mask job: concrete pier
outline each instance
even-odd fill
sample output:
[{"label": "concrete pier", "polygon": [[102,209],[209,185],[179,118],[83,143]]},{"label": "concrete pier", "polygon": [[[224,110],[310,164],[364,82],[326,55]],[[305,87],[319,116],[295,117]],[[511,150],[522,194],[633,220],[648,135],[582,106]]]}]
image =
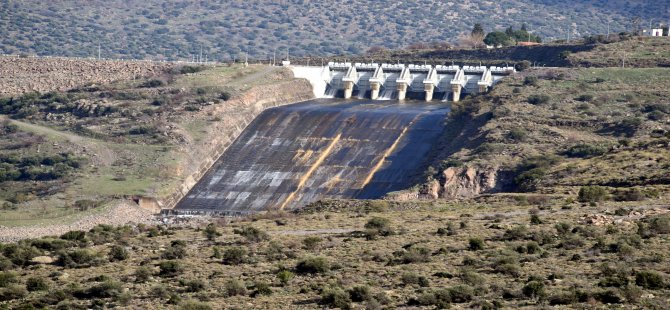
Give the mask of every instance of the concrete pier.
[{"label": "concrete pier", "polygon": [[348,70],[346,74],[342,79],[344,88],[344,98],[346,99],[350,99],[352,95],[354,88],[354,86],[358,79],[358,74],[355,66],[351,66]]},{"label": "concrete pier", "polygon": [[398,100],[405,100],[407,93],[407,92],[412,81],[411,76],[410,69],[408,68],[404,68],[396,82],[398,94]]}]

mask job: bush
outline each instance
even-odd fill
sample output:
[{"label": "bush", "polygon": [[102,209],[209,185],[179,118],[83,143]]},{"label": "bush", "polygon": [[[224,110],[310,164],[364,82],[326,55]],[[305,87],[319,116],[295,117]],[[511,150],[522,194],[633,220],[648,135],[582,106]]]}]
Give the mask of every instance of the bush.
[{"label": "bush", "polygon": [[27,290],[31,292],[36,291],[45,291],[49,290],[49,286],[48,282],[44,278],[38,277],[31,277],[26,280],[26,286]]},{"label": "bush", "polygon": [[609,150],[608,146],[600,145],[581,144],[570,147],[565,153],[568,157],[585,158],[589,158],[599,156],[606,154]]},{"label": "bush", "polygon": [[430,261],[431,251],[426,248],[413,246],[408,249],[402,252],[401,257],[401,262],[405,264],[416,263],[424,263]]},{"label": "bush", "polygon": [[540,281],[531,281],[525,285],[522,290],[523,294],[527,297],[532,298],[543,299],[546,295],[544,283]]},{"label": "bush", "polygon": [[71,231],[67,232],[60,237],[61,239],[75,241],[81,241],[85,240],[86,234],[86,232],[82,231]]},{"label": "bush", "polygon": [[524,71],[530,68],[531,66],[531,62],[526,60],[516,63],[515,67],[517,71]]},{"label": "bush", "polygon": [[4,272],[0,273],[0,288],[8,287],[9,285],[13,284],[18,283],[18,279],[16,274],[12,272]]},{"label": "bush", "polygon": [[158,87],[165,86],[165,82],[164,82],[161,80],[155,79],[151,79],[153,80],[149,80],[141,84],[139,87],[144,88],[153,88]]},{"label": "bush", "polygon": [[373,217],[365,224],[364,228],[370,231],[375,233],[377,235],[385,236],[392,235],[393,231],[390,226],[391,223],[389,219],[378,217]]},{"label": "bush", "polygon": [[152,274],[152,270],[148,267],[147,266],[144,266],[137,268],[134,274],[135,276],[135,281],[139,283],[143,283],[149,280]]},{"label": "bush", "polygon": [[528,132],[525,129],[521,128],[515,128],[511,130],[510,130],[507,136],[508,139],[515,142],[522,142],[526,140],[528,136]]},{"label": "bush", "polygon": [[243,236],[248,242],[255,243],[268,240],[270,239],[270,237],[267,233],[260,230],[254,227],[248,226],[246,227],[241,228],[243,229],[235,229],[233,234],[237,234]]},{"label": "bush", "polygon": [[472,238],[470,239],[469,240],[469,246],[468,248],[473,251],[483,250],[484,248],[484,241],[480,238]]},{"label": "bush", "polygon": [[129,254],[127,250],[123,247],[118,245],[113,245],[115,246],[112,246],[108,255],[110,261],[112,262],[117,261],[121,261],[126,260],[129,256]]},{"label": "bush", "polygon": [[245,248],[241,247],[233,247],[225,250],[223,254],[223,262],[226,264],[231,265],[235,265],[240,264],[244,262],[247,254],[247,250]]},{"label": "bush", "polygon": [[280,270],[276,275],[279,280],[280,280],[281,284],[285,286],[290,280],[294,278],[294,274],[291,272],[287,270]]},{"label": "bush", "polygon": [[534,105],[540,105],[547,104],[550,100],[551,99],[549,96],[545,95],[530,95],[527,100],[528,103]]},{"label": "bush", "polygon": [[349,295],[340,288],[336,288],[332,289],[325,289],[321,295],[321,304],[331,307],[335,308],[339,308],[344,310],[347,309],[351,309],[351,300]]},{"label": "bush", "polygon": [[584,94],[575,99],[578,101],[585,102],[590,102],[594,100],[594,95],[590,94]]},{"label": "bush", "polygon": [[80,268],[94,266],[99,264],[97,255],[86,249],[77,249],[67,252],[63,251],[58,255],[57,264],[64,267],[69,268]]},{"label": "bush", "polygon": [[532,76],[528,76],[524,78],[524,80],[523,84],[527,86],[537,86],[539,81],[538,77]]},{"label": "bush", "polygon": [[578,196],[578,200],[581,202],[599,202],[605,199],[608,193],[605,188],[598,186],[584,186],[580,188]]},{"label": "bush", "polygon": [[86,292],[87,297],[99,298],[105,298],[116,297],[120,295],[123,291],[123,287],[121,283],[114,281],[108,280],[96,285],[90,287]]},{"label": "bush", "polygon": [[663,278],[659,273],[652,271],[638,271],[635,276],[635,283],[639,286],[648,289],[663,289],[665,286]]},{"label": "bush", "polygon": [[159,264],[159,270],[160,268],[159,274],[160,276],[171,277],[178,275],[182,273],[184,269],[180,262],[176,261],[164,261],[160,263]]},{"label": "bush", "polygon": [[613,199],[616,201],[641,201],[645,200],[646,197],[643,192],[637,189],[633,188],[629,189],[620,189],[616,190],[613,194]]},{"label": "bush", "polygon": [[425,277],[412,272],[408,272],[401,275],[401,280],[404,285],[418,285],[421,287],[428,287],[429,285],[429,280]]},{"label": "bush", "polygon": [[349,295],[352,301],[357,302],[361,302],[366,301],[372,299],[372,296],[369,287],[362,285],[364,286],[356,286],[350,289],[349,291]]},{"label": "bush", "polygon": [[228,101],[232,96],[230,93],[226,92],[222,92],[219,96],[219,100],[220,99],[224,101]]},{"label": "bush", "polygon": [[171,260],[176,259],[181,259],[187,256],[186,247],[186,243],[182,240],[174,240],[173,242],[172,240],[170,247],[169,247],[163,252],[161,256],[163,259],[167,259]]},{"label": "bush", "polygon": [[203,280],[199,279],[195,279],[193,280],[187,281],[183,283],[187,292],[191,292],[191,293],[203,291],[206,287],[206,283]]},{"label": "bush", "polygon": [[324,273],[330,271],[330,263],[323,257],[310,257],[303,259],[297,263],[296,268],[296,272],[303,274],[309,273],[311,274]]},{"label": "bush", "polygon": [[267,296],[272,295],[273,292],[269,284],[265,282],[257,282],[253,285],[255,289],[254,296],[263,295]]},{"label": "bush", "polygon": [[15,284],[13,284],[1,289],[0,290],[0,302],[24,298],[24,297],[28,295],[27,291],[23,286]]},{"label": "bush", "polygon": [[221,236],[221,234],[222,233],[218,232],[216,225],[212,223],[211,223],[207,225],[203,232],[208,241],[213,241],[217,238],[216,237]]},{"label": "bush", "polygon": [[312,236],[305,238],[302,242],[306,249],[309,250],[314,250],[322,240],[320,237]]},{"label": "bush", "polygon": [[240,280],[236,279],[232,279],[228,281],[224,284],[224,289],[226,296],[230,297],[240,295],[245,295],[247,294],[247,290],[245,284]]}]

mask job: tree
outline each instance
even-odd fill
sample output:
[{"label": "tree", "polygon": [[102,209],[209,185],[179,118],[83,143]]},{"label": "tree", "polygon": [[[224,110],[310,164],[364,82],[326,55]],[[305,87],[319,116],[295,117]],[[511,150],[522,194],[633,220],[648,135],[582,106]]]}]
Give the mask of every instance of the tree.
[{"label": "tree", "polygon": [[476,48],[480,47],[482,45],[485,34],[484,30],[480,23],[476,23],[478,24],[475,24],[470,34],[470,41],[472,45]]},{"label": "tree", "polygon": [[481,24],[477,23],[474,26],[472,31],[471,34],[473,36],[477,35],[477,36],[481,35],[485,35],[484,30]]},{"label": "tree", "polygon": [[484,39],[484,43],[491,46],[508,46],[512,44],[510,38],[507,34],[502,32],[496,31],[497,32],[492,32],[488,33]]}]

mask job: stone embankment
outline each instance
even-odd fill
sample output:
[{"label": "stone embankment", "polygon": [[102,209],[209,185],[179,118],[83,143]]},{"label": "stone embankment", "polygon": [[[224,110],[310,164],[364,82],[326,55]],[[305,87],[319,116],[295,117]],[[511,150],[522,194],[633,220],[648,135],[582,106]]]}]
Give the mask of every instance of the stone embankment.
[{"label": "stone embankment", "polygon": [[109,209],[94,215],[85,216],[70,224],[44,225],[40,226],[18,227],[0,227],[0,242],[15,242],[24,239],[37,238],[45,236],[58,236],[73,230],[78,230],[87,231],[100,224],[113,225],[113,226],[131,224],[159,224],[158,219],[149,211],[140,208],[130,201],[117,201]]},{"label": "stone embankment", "polygon": [[19,95],[24,93],[36,91],[42,93],[52,91],[63,91],[92,83],[100,84],[123,80],[130,80],[141,77],[159,74],[175,65],[168,63],[136,61],[122,61],[64,58],[25,58],[5,56],[0,56],[0,96]]}]

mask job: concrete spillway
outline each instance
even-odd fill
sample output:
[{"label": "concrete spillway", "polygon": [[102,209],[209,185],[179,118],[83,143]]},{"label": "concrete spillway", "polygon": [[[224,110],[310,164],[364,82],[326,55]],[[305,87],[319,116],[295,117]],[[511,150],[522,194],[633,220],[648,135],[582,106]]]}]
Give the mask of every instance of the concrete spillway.
[{"label": "concrete spillway", "polygon": [[292,209],[322,198],[378,198],[389,192],[406,188],[415,183],[422,174],[424,161],[434,142],[443,130],[445,116],[449,109],[447,105],[419,103],[401,104],[395,101],[345,101],[334,99],[318,99],[307,102],[266,110],[251,123],[208,172],[176,207],[175,212],[187,214],[200,212],[235,215],[270,209]]}]

